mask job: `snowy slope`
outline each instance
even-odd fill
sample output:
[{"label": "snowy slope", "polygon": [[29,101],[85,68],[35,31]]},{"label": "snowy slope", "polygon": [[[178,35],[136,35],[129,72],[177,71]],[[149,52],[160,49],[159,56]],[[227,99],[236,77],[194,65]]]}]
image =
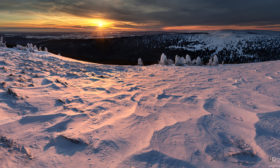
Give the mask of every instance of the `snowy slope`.
[{"label": "snowy slope", "polygon": [[[275,158],[280,158],[280,61],[250,64],[230,65],[221,65],[216,67],[202,66],[188,66],[182,67],[154,65],[145,67],[129,66],[111,66],[80,62],[64,58],[45,52],[39,52],[31,53],[14,49],[0,48],[0,167],[73,167],[112,168],[117,167],[128,168],[159,167],[163,168],[198,167],[266,167],[279,164]],[[273,163],[268,159],[274,156]]]}]

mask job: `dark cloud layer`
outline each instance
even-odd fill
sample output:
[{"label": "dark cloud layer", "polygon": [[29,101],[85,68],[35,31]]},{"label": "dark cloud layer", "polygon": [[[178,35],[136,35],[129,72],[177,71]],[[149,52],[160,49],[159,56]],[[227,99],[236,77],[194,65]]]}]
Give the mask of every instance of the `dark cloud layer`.
[{"label": "dark cloud layer", "polygon": [[72,15],[91,18],[96,16],[105,17],[109,19],[141,23],[158,22],[162,26],[200,25],[269,25],[280,24],[280,0],[0,0],[0,11],[23,11],[48,12],[50,13],[61,12],[67,13]]}]

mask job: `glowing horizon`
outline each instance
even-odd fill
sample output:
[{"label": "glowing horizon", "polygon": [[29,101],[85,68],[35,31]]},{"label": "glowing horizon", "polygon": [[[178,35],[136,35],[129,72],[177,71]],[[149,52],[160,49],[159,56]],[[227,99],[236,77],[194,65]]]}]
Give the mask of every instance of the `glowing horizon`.
[{"label": "glowing horizon", "polygon": [[40,31],[162,31],[207,30],[221,30],[225,29],[242,30],[267,30],[280,31],[280,12],[278,8],[280,1],[266,0],[258,0],[258,3],[244,3],[244,1],[238,0],[231,2],[228,1],[218,6],[216,0],[207,3],[203,0],[185,0],[189,2],[185,4],[179,0],[175,0],[171,2],[167,0],[162,0],[161,3],[149,1],[145,1],[133,0],[129,1],[123,0],[114,1],[104,0],[55,0],[51,1],[39,0],[1,0],[0,5],[0,31],[19,31],[23,30]]},{"label": "glowing horizon", "polygon": [[[5,19],[0,20],[0,31],[5,29],[18,30],[18,31],[26,29],[31,29],[39,31],[46,29],[50,29],[58,31],[60,30],[65,31],[65,30],[72,31],[129,31],[144,31],[147,29],[138,28],[141,24],[131,22],[123,21],[116,21],[104,18],[93,18],[79,17],[71,15],[66,14],[62,14],[59,16],[49,16],[41,14],[36,14],[32,13],[32,18],[25,17],[27,18],[19,18],[19,20],[17,16],[12,17],[17,19],[11,20],[3,20]],[[124,27],[123,25],[127,26],[129,27]],[[4,16],[6,15],[1,15]]]}]

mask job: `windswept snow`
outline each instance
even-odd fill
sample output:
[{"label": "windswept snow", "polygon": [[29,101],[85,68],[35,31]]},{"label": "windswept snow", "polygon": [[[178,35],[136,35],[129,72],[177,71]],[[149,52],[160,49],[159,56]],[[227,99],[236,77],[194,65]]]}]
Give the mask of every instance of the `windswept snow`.
[{"label": "windswept snow", "polygon": [[[71,60],[45,52],[36,51],[32,53],[15,49],[0,48],[0,160],[0,167],[55,167],[130,168],[157,167],[168,168],[199,167],[266,167],[278,165],[277,160],[280,156],[280,95],[280,61],[251,64],[208,66],[186,66],[182,67],[157,65],[149,66],[116,66],[102,65]],[[161,62],[165,64],[166,58]]]}]

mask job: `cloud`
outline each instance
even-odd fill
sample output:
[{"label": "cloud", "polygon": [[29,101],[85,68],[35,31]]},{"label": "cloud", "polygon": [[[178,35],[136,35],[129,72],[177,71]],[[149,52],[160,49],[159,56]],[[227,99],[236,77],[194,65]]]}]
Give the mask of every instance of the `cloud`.
[{"label": "cloud", "polygon": [[38,12],[47,14],[54,13],[65,13],[81,17],[94,18],[98,17],[127,22],[139,23],[143,24],[148,23],[157,23],[158,27],[192,25],[273,25],[280,24],[280,12],[279,8],[280,4],[279,0],[208,0],[23,0],[0,0],[0,11],[27,12]]}]

